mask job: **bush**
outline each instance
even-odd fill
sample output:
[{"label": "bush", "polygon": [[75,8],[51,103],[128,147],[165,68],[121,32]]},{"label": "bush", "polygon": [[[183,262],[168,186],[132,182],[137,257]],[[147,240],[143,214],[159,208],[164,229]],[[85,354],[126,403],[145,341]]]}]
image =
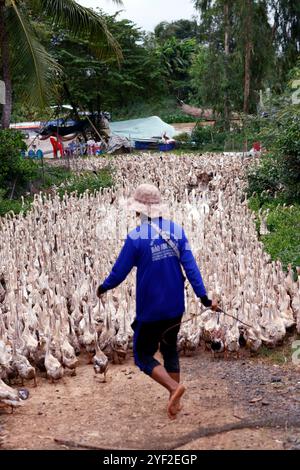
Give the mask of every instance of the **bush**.
[{"label": "bush", "polygon": [[5,199],[4,196],[6,191],[4,189],[0,189],[0,217],[11,211],[15,214],[17,214],[22,211],[26,212],[30,206],[31,200],[26,200],[24,204],[21,200],[15,200]]},{"label": "bush", "polygon": [[21,155],[21,151],[26,149],[26,146],[23,140],[20,132],[9,130],[0,130],[0,188],[5,189],[5,195],[8,195],[12,188],[17,192],[18,192],[20,188],[24,188],[30,179],[36,178],[38,173],[36,163],[30,160],[25,160]]},{"label": "bush", "polygon": [[5,215],[6,214],[11,211],[15,213],[13,214],[17,214],[23,210],[22,203],[22,202],[18,200],[0,199],[0,217]]},{"label": "bush", "polygon": [[198,123],[193,130],[191,138],[195,142],[197,147],[199,150],[214,151],[223,151],[225,142],[227,137],[227,133],[221,130],[216,126],[202,126]]},{"label": "bush", "polygon": [[292,207],[284,207],[280,206],[275,209],[271,210],[267,220],[267,226],[270,231],[270,234],[262,236],[262,240],[268,253],[271,255],[272,259],[280,259],[285,269],[287,268],[288,264],[292,264],[295,267],[300,265],[300,206],[299,205]]},{"label": "bush", "polygon": [[182,123],[190,123],[195,122],[195,118],[186,114],[183,113],[179,111],[177,112],[165,114],[161,114],[161,119],[169,124]]},{"label": "bush", "polygon": [[274,119],[266,122],[264,127],[261,131],[260,136],[264,146],[267,146],[268,153],[261,157],[260,162],[249,170],[248,177],[248,192],[249,196],[255,192],[270,191],[272,195],[279,191],[287,203],[300,202],[300,109],[299,105],[286,107],[277,113]]},{"label": "bush", "polygon": [[191,140],[191,135],[189,134],[190,133],[184,132],[179,134],[174,138],[176,138],[176,142],[178,142],[189,143]]},{"label": "bush", "polygon": [[70,169],[66,167],[62,166],[55,166],[47,164],[45,164],[44,169],[44,177],[43,188],[48,188],[52,186],[58,186],[61,184],[66,180],[72,176],[72,173]]},{"label": "bush", "polygon": [[269,199],[270,197],[274,197],[281,188],[280,183],[280,172],[279,167],[276,163],[274,156],[270,154],[266,154],[266,155],[262,157],[258,164],[253,165],[249,170],[247,175],[248,179],[248,184],[247,193],[249,197],[255,193],[259,195],[262,202]]},{"label": "bush", "polygon": [[282,182],[285,187],[286,194],[289,201],[300,201],[300,106],[293,106],[278,115],[278,123],[279,131],[276,137],[274,144],[275,155],[277,160],[280,164],[280,177]]},{"label": "bush", "polygon": [[[269,196],[262,197],[256,194],[250,198],[249,203],[250,209],[257,213],[261,209],[263,212],[268,210],[267,223],[267,227],[270,233],[260,237],[263,242],[266,250],[270,255],[273,260],[280,259],[285,269],[291,263],[295,267],[300,265],[300,205],[296,204],[292,206],[283,205],[283,200],[279,198],[273,198]],[[260,223],[259,218],[256,219],[257,229],[259,229]]]}]

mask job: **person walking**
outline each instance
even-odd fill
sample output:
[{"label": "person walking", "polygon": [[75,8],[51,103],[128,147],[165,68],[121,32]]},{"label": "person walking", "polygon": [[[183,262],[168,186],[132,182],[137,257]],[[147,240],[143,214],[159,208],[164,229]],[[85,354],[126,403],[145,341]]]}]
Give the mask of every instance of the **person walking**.
[{"label": "person walking", "polygon": [[[142,371],[168,390],[170,394],[167,407],[167,412],[170,419],[175,419],[181,408],[180,400],[185,392],[185,386],[180,383],[180,368],[177,341],[181,320],[185,310],[184,293],[184,285],[185,279],[181,266],[196,295],[205,307],[210,307],[213,311],[218,309],[218,301],[209,299],[198,267],[183,229],[173,221],[167,219],[168,207],[163,203],[159,189],[152,184],[142,184],[135,191],[128,204],[129,209],[135,211],[141,220],[141,224],[128,234],[123,247],[109,275],[96,291],[99,298],[109,290],[114,289],[123,282],[133,267],[137,267],[136,306],[136,318],[132,325],[134,331],[133,348],[135,363]],[[154,356],[159,349],[163,358],[163,366]]]}]

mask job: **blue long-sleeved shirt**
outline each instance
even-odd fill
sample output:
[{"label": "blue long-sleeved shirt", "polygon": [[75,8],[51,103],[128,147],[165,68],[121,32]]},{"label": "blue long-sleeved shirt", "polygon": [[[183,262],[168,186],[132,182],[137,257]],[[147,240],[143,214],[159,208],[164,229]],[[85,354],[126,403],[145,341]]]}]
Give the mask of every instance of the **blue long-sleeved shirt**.
[{"label": "blue long-sleeved shirt", "polygon": [[172,240],[176,243],[180,254],[180,262],[175,252],[151,226],[146,221],[142,221],[141,225],[128,234],[126,241],[110,274],[101,286],[103,291],[113,289],[123,282],[133,267],[137,267],[136,302],[136,316],[139,321],[147,322],[163,320],[177,317],[184,313],[185,308],[184,301],[184,278],[180,264],[181,263],[188,279],[199,298],[207,295],[200,272],[195,260],[183,229],[173,222],[160,218],[152,221],[170,235]]}]

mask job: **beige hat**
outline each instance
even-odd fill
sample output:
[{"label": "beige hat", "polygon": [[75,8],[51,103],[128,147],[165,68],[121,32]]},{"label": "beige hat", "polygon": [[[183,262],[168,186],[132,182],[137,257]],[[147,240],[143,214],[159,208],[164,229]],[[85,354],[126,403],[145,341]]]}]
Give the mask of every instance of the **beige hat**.
[{"label": "beige hat", "polygon": [[151,218],[160,217],[168,215],[169,211],[168,205],[163,203],[159,189],[155,186],[151,184],[141,184],[135,191],[132,197],[128,201],[128,209],[144,214]]}]

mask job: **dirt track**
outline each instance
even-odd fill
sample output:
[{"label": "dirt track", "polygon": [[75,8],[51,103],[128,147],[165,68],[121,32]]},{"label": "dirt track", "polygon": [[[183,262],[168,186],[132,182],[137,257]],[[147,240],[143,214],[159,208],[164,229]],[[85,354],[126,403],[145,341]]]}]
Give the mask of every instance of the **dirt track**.
[{"label": "dirt track", "polygon": [[176,131],[182,133],[191,133],[193,130],[196,124],[195,122],[193,123],[180,123],[172,124]]},{"label": "dirt track", "polygon": [[[167,393],[137,370],[130,359],[125,365],[111,366],[106,384],[94,377],[93,368],[87,364],[87,358],[83,357],[76,377],[66,377],[57,384],[51,385],[43,378],[39,378],[39,386],[35,389],[30,387],[30,399],[12,415],[1,412],[0,422],[4,423],[6,435],[4,449],[61,449],[72,448],[71,442],[92,448],[129,449],[275,449],[297,447],[300,434],[300,370],[264,364],[256,359],[227,360],[214,359],[208,354],[200,351],[195,356],[181,359],[184,383],[188,386],[184,402],[184,409],[176,421],[170,422],[165,412]],[[66,440],[68,445],[62,445]]]}]

